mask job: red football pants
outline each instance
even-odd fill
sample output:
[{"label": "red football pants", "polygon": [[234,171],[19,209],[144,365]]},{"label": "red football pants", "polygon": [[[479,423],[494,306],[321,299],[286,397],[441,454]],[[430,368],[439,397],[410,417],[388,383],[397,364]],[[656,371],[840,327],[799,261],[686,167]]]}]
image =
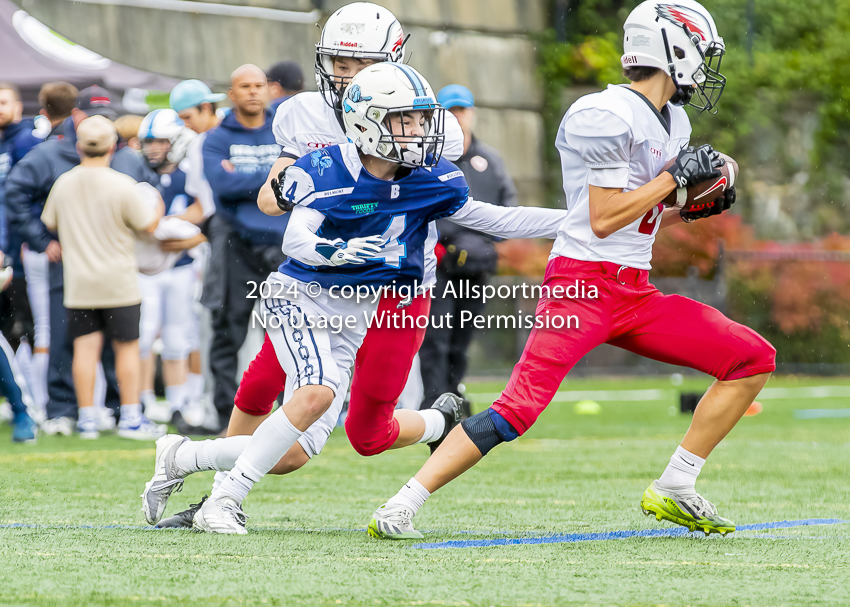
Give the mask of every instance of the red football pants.
[{"label": "red football pants", "polygon": [[[539,299],[536,315],[549,323],[548,327],[533,329],[506,388],[491,407],[501,415],[522,435],[528,430],[551,401],[569,370],[595,346],[607,343],[662,362],[698,369],[721,380],[733,380],[773,371],[775,367],[775,349],[763,338],[747,327],[732,321],[710,306],[676,295],[664,295],[648,282],[648,272],[605,262],[588,262],[559,257],[548,263],[543,285],[550,287],[550,296]],[[598,288],[598,299],[555,297],[554,286],[561,285],[563,293],[577,282],[587,290],[593,285]],[[553,329],[551,325],[569,327],[569,317],[576,317],[571,321],[573,328]]]},{"label": "red football pants", "polygon": [[[413,360],[425,336],[425,322],[410,323],[410,318],[429,317],[431,300],[427,294],[413,299],[412,303],[402,310],[396,309],[401,297],[383,296],[379,304],[378,314],[395,314],[400,328],[372,326],[367,332],[363,343],[357,353],[352,381],[348,415],[345,422],[346,433],[354,449],[362,455],[373,455],[388,450],[398,438],[399,426],[392,415],[407,381]],[[270,413],[279,394],[284,391],[286,376],[279,363],[272,344],[266,334],[262,348],[243,375],[235,399],[235,406],[240,410],[251,415],[260,416]],[[403,323],[403,315],[409,318]]]}]

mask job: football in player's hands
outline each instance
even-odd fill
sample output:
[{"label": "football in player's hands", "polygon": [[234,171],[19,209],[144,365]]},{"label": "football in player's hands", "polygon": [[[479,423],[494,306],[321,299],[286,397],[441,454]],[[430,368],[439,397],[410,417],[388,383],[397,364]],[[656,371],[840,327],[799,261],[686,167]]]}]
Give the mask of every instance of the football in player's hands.
[{"label": "football in player's hands", "polygon": [[[734,188],[738,173],[738,163],[729,156],[711,150],[708,156],[717,155],[712,165],[717,165],[715,176],[692,185],[678,188],[670,193],[662,202],[666,207],[680,209],[684,213],[698,214],[704,211],[711,211],[717,206],[718,210],[703,216],[715,215],[729,208],[734,200]],[[679,156],[666,164],[662,172],[667,171],[677,163],[682,156],[681,151]]]}]

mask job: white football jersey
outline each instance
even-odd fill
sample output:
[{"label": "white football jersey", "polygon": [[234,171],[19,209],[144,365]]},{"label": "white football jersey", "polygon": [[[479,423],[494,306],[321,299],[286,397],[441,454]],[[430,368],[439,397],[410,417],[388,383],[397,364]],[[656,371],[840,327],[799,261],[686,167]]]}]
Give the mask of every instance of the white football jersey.
[{"label": "white football jersey", "polygon": [[[281,156],[289,156],[296,159],[317,150],[328,146],[349,143],[348,139],[334,109],[324,100],[320,92],[302,92],[281,103],[276,112],[273,124],[273,130],[277,143],[282,146]],[[454,162],[463,155],[463,133],[457,120],[451,112],[445,111],[445,141],[443,157]],[[429,227],[429,234],[425,244],[426,252],[424,263],[423,287],[429,287],[436,283],[436,268],[437,262],[434,250],[438,240],[438,232],[435,222],[430,222]]]},{"label": "white football jersey", "polygon": [[663,208],[660,203],[645,215],[603,239],[596,237],[591,228],[589,213],[589,185],[633,191],[655,178],[669,160],[688,144],[691,132],[688,116],[682,107],[667,104],[670,132],[663,127],[661,113],[643,97],[621,85],[609,85],[606,90],[582,97],[570,107],[562,121],[556,139],[556,146],[560,154],[568,214],[560,228],[552,252],[552,257],[559,256],[588,261],[605,261],[640,269],[650,269],[653,243],[661,222]]}]

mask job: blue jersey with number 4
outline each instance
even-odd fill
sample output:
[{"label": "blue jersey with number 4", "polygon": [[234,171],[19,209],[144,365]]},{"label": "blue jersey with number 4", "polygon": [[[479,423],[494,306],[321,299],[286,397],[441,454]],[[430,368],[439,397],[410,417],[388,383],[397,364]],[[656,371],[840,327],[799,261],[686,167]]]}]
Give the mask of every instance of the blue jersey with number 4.
[{"label": "blue jersey with number 4", "polygon": [[322,239],[347,241],[355,237],[382,236],[385,242],[381,255],[360,265],[312,266],[290,258],[280,266],[280,272],[306,282],[315,281],[325,287],[336,285],[404,285],[421,284],[423,279],[425,246],[430,221],[454,215],[467,201],[469,189],[461,171],[449,161],[441,159],[433,168],[402,169],[404,175],[390,182],[372,176],[362,166],[356,146],[349,143],[316,151],[301,158],[287,170],[284,183],[284,196],[292,202],[316,210],[325,217],[317,233]]}]

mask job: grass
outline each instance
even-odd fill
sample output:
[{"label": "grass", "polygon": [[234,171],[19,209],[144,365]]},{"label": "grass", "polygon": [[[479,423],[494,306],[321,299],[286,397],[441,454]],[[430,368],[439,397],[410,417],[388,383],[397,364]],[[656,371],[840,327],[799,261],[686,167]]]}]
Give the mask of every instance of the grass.
[{"label": "grass", "polygon": [[[845,605],[850,603],[850,524],[739,532],[727,537],[639,537],[621,540],[436,550],[414,549],[411,544],[374,541],[363,532],[373,510],[414,474],[428,454],[422,445],[368,459],[356,455],[338,429],[320,457],[289,477],[267,477],[246,500],[250,534],[239,538],[145,529],[138,497],[152,470],[153,446],[109,437],[91,443],[72,438],[44,438],[35,446],[13,445],[5,427],[0,434],[0,604],[31,605],[513,605]],[[575,416],[571,403],[553,403],[526,437],[495,450],[480,465],[430,499],[416,519],[428,542],[669,528],[642,515],[637,504],[643,489],[660,473],[688,425],[689,417],[676,413],[673,391],[666,401],[603,402],[600,416]],[[744,419],[704,466],[698,487],[726,516],[741,524],[817,518],[850,519],[850,419],[794,421],[794,408],[846,408],[842,399],[766,400],[763,414]],[[666,379],[569,380],[564,390],[673,389]],[[212,474],[193,475],[169,505],[169,514],[208,491]],[[773,379],[769,387],[846,384],[844,379]],[[471,383],[471,393],[498,392],[503,382]],[[704,389],[707,380],[688,379],[683,389]],[[35,527],[8,527],[17,522]]]}]

